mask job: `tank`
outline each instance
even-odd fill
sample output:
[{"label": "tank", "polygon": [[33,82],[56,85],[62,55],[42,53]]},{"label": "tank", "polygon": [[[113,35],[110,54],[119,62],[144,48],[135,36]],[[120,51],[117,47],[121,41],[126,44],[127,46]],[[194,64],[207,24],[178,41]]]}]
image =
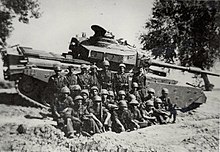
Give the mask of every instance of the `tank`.
[{"label": "tank", "polygon": [[70,58],[61,56],[61,55],[50,52],[40,50],[36,50],[29,47],[13,46],[13,47],[2,50],[3,59],[4,63],[4,79],[12,81],[16,81],[17,86],[17,90],[22,97],[27,99],[34,104],[43,107],[39,104],[43,104],[45,103],[44,99],[45,95],[44,96],[44,91],[46,87],[50,76],[54,74],[53,68],[57,65],[61,66],[62,70],[62,74],[64,75],[68,72],[66,68],[70,65],[74,66],[75,73],[80,73],[80,65],[84,63],[88,65],[91,63],[84,60]]},{"label": "tank", "polygon": [[114,35],[98,25],[92,25],[91,28],[94,32],[94,35],[88,38],[83,33],[82,37],[72,37],[69,47],[69,52],[64,53],[61,55],[49,52],[31,49],[33,48],[16,46],[2,51],[3,55],[4,63],[7,68],[5,72],[5,78],[11,80],[16,80],[18,85],[18,91],[24,96],[36,103],[43,103],[44,97],[43,91],[46,87],[49,77],[54,74],[52,69],[54,65],[60,65],[63,69],[65,75],[67,66],[72,65],[75,67],[75,73],[81,72],[79,66],[83,63],[88,65],[95,64],[100,67],[103,60],[108,60],[110,63],[110,68],[112,73],[116,72],[120,63],[126,64],[126,69],[130,74],[130,85],[133,72],[137,67],[142,66],[145,68],[147,79],[146,91],[149,88],[154,88],[157,96],[160,96],[162,88],[166,88],[169,89],[169,94],[171,99],[178,107],[183,108],[189,107],[193,104],[201,104],[206,102],[206,97],[202,89],[192,85],[179,85],[177,80],[174,80],[166,78],[166,72],[162,70],[156,70],[150,67],[153,66],[162,67],[185,71],[198,74],[206,74],[215,76],[219,76],[218,74],[190,67],[186,67],[178,66],[166,63],[162,63],[151,59],[145,56],[143,52],[128,44],[127,41],[116,40]]}]

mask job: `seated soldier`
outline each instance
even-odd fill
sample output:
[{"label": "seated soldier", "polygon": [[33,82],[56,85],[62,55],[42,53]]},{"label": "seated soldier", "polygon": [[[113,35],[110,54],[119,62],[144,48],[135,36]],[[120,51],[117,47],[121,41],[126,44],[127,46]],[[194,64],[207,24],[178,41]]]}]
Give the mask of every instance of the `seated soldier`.
[{"label": "seated soldier", "polygon": [[107,96],[108,98],[108,91],[106,89],[102,89],[101,91],[102,105],[103,106],[108,109],[108,106],[109,102]]},{"label": "seated soldier", "polygon": [[167,88],[163,88],[161,94],[163,94],[159,97],[162,101],[162,105],[164,109],[170,112],[170,117],[171,119],[173,115],[173,119],[172,123],[175,123],[176,119],[177,112],[176,109],[176,105],[171,103],[171,101],[169,97],[168,98],[169,90]]},{"label": "seated soldier", "polygon": [[125,100],[126,96],[126,92],[124,90],[120,90],[118,93],[118,101],[123,100]]},{"label": "seated soldier", "polygon": [[143,103],[140,107],[141,114],[144,120],[148,122],[148,126],[150,126],[154,124],[156,124],[156,117],[154,116],[153,115],[154,110],[153,112],[154,106],[154,101],[150,100],[147,100],[144,105]]},{"label": "seated soldier", "polygon": [[89,107],[92,105],[92,101],[93,100],[89,99],[89,91],[87,89],[83,89],[83,91],[82,89],[80,94],[83,98],[83,105]]},{"label": "seated soldier", "polygon": [[116,102],[114,96],[114,92],[112,91],[108,91],[108,97],[107,97],[110,105],[111,104],[116,104]]},{"label": "seated soldier", "polygon": [[144,101],[151,100],[153,100],[154,102],[155,98],[155,90],[152,88],[148,88],[148,92],[147,90],[148,95],[144,98]]},{"label": "seated soldier", "polygon": [[69,86],[70,90],[70,95],[72,98],[73,99],[78,95],[80,95],[81,89],[82,88],[78,85],[71,85]]},{"label": "seated soldier", "polygon": [[138,83],[134,82],[132,84],[132,90],[128,93],[130,94],[134,94],[136,98],[136,99],[141,105],[142,102],[143,97],[144,99],[143,94],[142,96],[140,91],[138,91]]},{"label": "seated soldier", "polygon": [[118,108],[118,106],[114,104],[111,104],[109,107],[109,111],[111,115],[111,127],[112,131],[117,133],[124,132],[125,130],[124,126],[122,124],[118,118],[117,112]]},{"label": "seated soldier", "polygon": [[83,97],[79,95],[75,97],[74,102],[75,100],[75,105],[67,110],[65,114],[68,124],[67,127],[67,134],[69,138],[72,138],[74,135],[74,133],[82,134],[88,136],[90,136],[96,133],[100,133],[100,131],[96,123],[92,117],[89,113],[86,105],[83,105]]},{"label": "seated soldier", "polygon": [[123,126],[124,126],[125,130],[126,131],[130,131],[135,130],[139,128],[139,125],[132,119],[132,115],[130,110],[128,108],[127,101],[125,100],[120,100],[119,103],[119,108],[117,112],[117,117]]},{"label": "seated soldier", "polygon": [[90,94],[90,98],[91,100],[94,96],[98,96],[99,94],[99,90],[97,86],[92,86],[94,87],[91,87]]},{"label": "seated soldier", "polygon": [[52,102],[51,107],[52,113],[54,117],[54,118],[57,122],[58,128],[63,129],[64,129],[65,124],[64,121],[64,113],[66,112],[67,108],[74,105],[73,100],[70,96],[69,97],[70,92],[69,88],[65,86],[66,87],[61,88],[61,95],[57,98],[56,99],[56,100]]},{"label": "seated soldier", "polygon": [[106,131],[111,130],[110,121],[111,114],[109,113],[108,109],[107,109],[103,106],[102,105],[102,100],[100,96],[96,96],[92,99],[93,101],[93,102],[92,106],[89,107],[89,111],[92,116],[92,117],[96,122],[97,123],[100,130],[102,130],[102,132]]},{"label": "seated soldier", "polygon": [[160,98],[156,98],[154,102],[155,109],[152,110],[154,111],[153,114],[157,119],[157,121],[161,124],[166,124],[168,121],[169,114],[168,113],[161,105],[162,105],[162,102]]},{"label": "seated soldier", "polygon": [[147,126],[149,124],[146,122],[144,122],[144,120],[139,109],[138,108],[139,103],[136,99],[132,99],[131,102],[129,102],[130,107],[129,108],[131,112],[132,116],[132,118],[134,121],[136,123],[142,128]]}]

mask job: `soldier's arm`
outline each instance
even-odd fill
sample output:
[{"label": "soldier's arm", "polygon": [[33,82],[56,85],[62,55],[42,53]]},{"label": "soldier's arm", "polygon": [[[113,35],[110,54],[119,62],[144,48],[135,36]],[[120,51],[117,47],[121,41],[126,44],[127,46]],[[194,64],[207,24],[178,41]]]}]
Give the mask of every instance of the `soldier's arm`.
[{"label": "soldier's arm", "polygon": [[114,121],[115,119],[116,125],[117,123],[120,127],[123,133],[125,130],[125,128],[121,122],[118,118],[118,116],[116,112],[114,111],[112,116],[113,116]]},{"label": "soldier's arm", "polygon": [[143,110],[141,110],[141,114],[144,119],[151,120],[155,120],[157,118],[155,117],[148,116],[146,113],[148,113]]},{"label": "soldier's arm", "polygon": [[112,115],[108,112],[106,112],[107,116],[104,122],[104,125],[108,125],[108,121],[110,120],[111,116]]},{"label": "soldier's arm", "polygon": [[60,115],[57,110],[56,101],[58,99],[54,99],[51,104],[51,109],[53,113],[54,113],[56,117],[60,117]]},{"label": "soldier's arm", "polygon": [[101,128],[103,126],[100,120],[92,113],[90,113],[91,116],[99,125]]}]

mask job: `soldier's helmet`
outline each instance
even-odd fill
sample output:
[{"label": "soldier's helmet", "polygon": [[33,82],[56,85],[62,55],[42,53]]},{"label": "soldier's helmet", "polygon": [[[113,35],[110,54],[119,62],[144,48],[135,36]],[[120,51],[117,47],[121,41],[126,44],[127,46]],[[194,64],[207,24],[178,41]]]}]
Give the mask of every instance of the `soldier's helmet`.
[{"label": "soldier's helmet", "polygon": [[62,70],[60,66],[54,66],[54,71],[62,71]]},{"label": "soldier's helmet", "polygon": [[149,88],[147,92],[150,93],[151,93],[155,94],[155,90],[153,88]]},{"label": "soldier's helmet", "polygon": [[70,85],[70,90],[73,91],[80,91],[81,89],[80,85]]},{"label": "soldier's helmet", "polygon": [[138,105],[139,103],[136,99],[132,99],[129,103],[129,104],[134,105]]},{"label": "soldier's helmet", "polygon": [[110,65],[109,61],[105,60],[103,62],[103,66],[110,66]]},{"label": "soldier's helmet", "polygon": [[158,104],[162,104],[162,100],[160,98],[156,98],[154,102]]},{"label": "soldier's helmet", "polygon": [[162,93],[164,93],[169,94],[169,90],[166,88],[162,88]]},{"label": "soldier's helmet", "polygon": [[81,64],[80,68],[83,69],[87,69],[87,68],[86,64]]},{"label": "soldier's helmet", "polygon": [[109,104],[109,108],[112,109],[118,109],[118,106],[114,104]]},{"label": "soldier's helmet", "polygon": [[93,65],[90,66],[91,69],[97,69],[97,66],[93,64]]},{"label": "soldier's helmet", "polygon": [[126,68],[126,65],[122,63],[118,65],[120,66],[118,67],[122,67]]},{"label": "soldier's helmet", "polygon": [[132,85],[133,88],[138,88],[138,83],[137,82],[133,82]]},{"label": "soldier's helmet", "polygon": [[119,106],[122,107],[128,107],[127,102],[126,100],[120,100],[119,102]]},{"label": "soldier's helmet", "polygon": [[118,95],[126,95],[125,91],[124,90],[120,90],[118,93]]},{"label": "soldier's helmet", "polygon": [[81,90],[81,94],[80,92],[81,95],[86,94],[88,97],[89,95],[89,91],[86,89]]},{"label": "soldier's helmet", "polygon": [[101,89],[101,95],[109,95],[109,92],[105,89]]},{"label": "soldier's helmet", "polygon": [[102,102],[102,100],[100,96],[94,96],[93,101],[96,102]]},{"label": "soldier's helmet", "polygon": [[108,91],[108,95],[114,97],[114,92],[112,91]]},{"label": "soldier's helmet", "polygon": [[91,86],[91,90],[95,90],[99,91],[98,87],[97,86],[93,86],[92,88]]},{"label": "soldier's helmet", "polygon": [[70,89],[66,86],[62,88],[61,89],[61,93],[68,94],[70,93]]},{"label": "soldier's helmet", "polygon": [[136,101],[136,96],[133,94],[129,94],[129,96],[130,100],[131,100],[135,99]]},{"label": "soldier's helmet", "polygon": [[147,100],[145,103],[146,106],[154,106],[154,101],[152,100]]},{"label": "soldier's helmet", "polygon": [[75,101],[82,100],[83,100],[83,97],[79,95],[77,95],[74,99]]}]

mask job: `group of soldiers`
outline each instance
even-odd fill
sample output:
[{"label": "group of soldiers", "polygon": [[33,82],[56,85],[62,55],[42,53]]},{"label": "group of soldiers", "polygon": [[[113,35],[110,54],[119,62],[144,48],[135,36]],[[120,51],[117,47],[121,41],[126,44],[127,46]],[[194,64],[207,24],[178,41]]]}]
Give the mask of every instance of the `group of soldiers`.
[{"label": "group of soldiers", "polygon": [[86,64],[81,64],[81,72],[77,74],[74,74],[74,66],[68,66],[69,73],[64,76],[61,75],[61,69],[58,65],[54,68],[55,74],[49,78],[48,87],[46,88],[49,101],[51,106],[52,114],[57,123],[58,127],[65,130],[67,137],[72,138],[77,134],[82,134],[90,136],[96,133],[101,133],[107,131],[112,131],[118,133],[125,131],[130,131],[156,124],[165,124],[169,122],[172,116],[173,123],[175,123],[176,115],[175,105],[172,104],[169,97],[169,91],[166,87],[162,89],[160,98],[155,96],[155,90],[151,88],[146,89],[146,76],[142,67],[139,67],[137,72],[133,74],[131,87],[129,87],[129,75],[125,72],[126,66],[125,64],[120,64],[118,72],[113,74],[109,69],[110,63],[105,59],[101,72],[97,70],[97,65],[92,65],[89,70]]}]

